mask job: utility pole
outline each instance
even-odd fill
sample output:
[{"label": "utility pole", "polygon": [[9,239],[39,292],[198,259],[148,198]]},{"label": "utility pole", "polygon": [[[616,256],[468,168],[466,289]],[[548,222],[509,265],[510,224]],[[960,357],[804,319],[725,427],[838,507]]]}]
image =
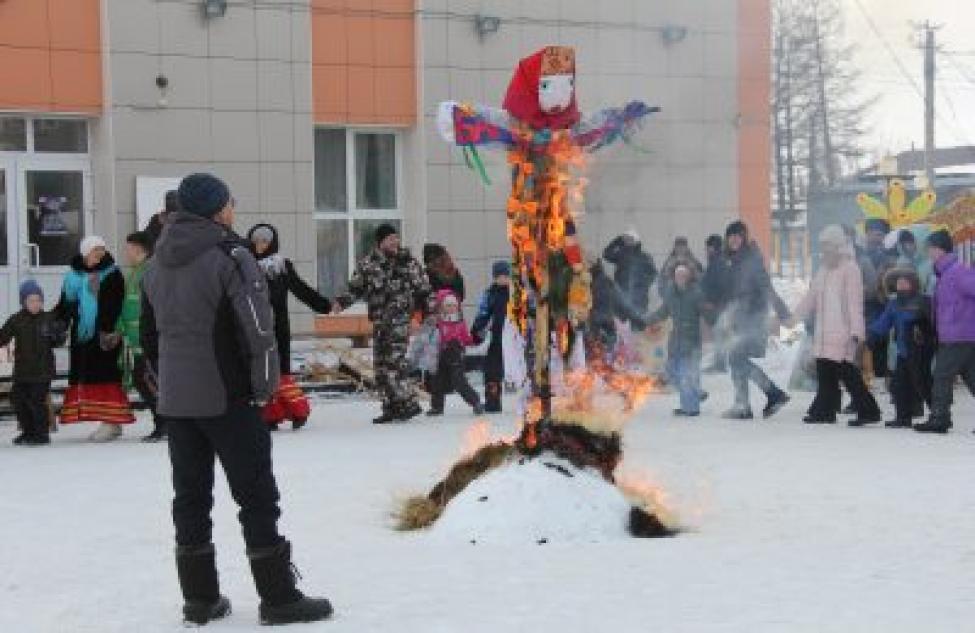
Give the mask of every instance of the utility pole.
[{"label": "utility pole", "polygon": [[936,58],[937,51],[936,38],[936,32],[942,27],[934,25],[928,21],[918,27],[924,32],[923,48],[924,52],[925,106],[925,134],[924,165],[929,187],[935,187],[934,153],[936,148],[935,139],[935,102]]}]

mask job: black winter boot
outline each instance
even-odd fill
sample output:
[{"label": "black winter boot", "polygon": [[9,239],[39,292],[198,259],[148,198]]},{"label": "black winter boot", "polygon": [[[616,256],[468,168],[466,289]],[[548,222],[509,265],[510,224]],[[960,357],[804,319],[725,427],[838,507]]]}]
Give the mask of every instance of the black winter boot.
[{"label": "black winter boot", "polygon": [[923,433],[928,433],[943,434],[948,433],[953,426],[952,421],[949,419],[938,418],[932,415],[926,422],[914,425],[913,429],[918,432]]},{"label": "black winter boot", "polygon": [[779,389],[776,389],[768,394],[768,401],[766,406],[763,410],[763,418],[768,419],[775,415],[780,410],[790,401],[790,397],[784,392]]},{"label": "black winter boot", "polygon": [[488,413],[502,413],[502,386],[501,382],[492,381],[485,384],[485,411]]},{"label": "black winter boot", "polygon": [[223,618],[231,613],[231,602],[219,593],[219,583],[215,560],[215,550],[212,543],[200,546],[177,547],[176,552],[177,571],[184,600],[183,612],[184,620],[187,624],[204,625],[210,621]]},{"label": "black winter boot", "polygon": [[329,618],[333,612],[333,608],[327,599],[306,597],[296,587],[297,572],[291,561],[291,544],[286,540],[275,546],[248,551],[251,569],[261,601],[259,609],[260,623],[264,625],[274,625],[320,621]]}]

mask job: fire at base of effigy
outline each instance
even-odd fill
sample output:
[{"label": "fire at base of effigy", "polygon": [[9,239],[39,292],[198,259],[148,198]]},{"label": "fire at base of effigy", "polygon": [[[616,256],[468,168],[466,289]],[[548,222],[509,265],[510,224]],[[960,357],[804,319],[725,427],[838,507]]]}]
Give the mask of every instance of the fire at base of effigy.
[{"label": "fire at base of effigy", "polygon": [[595,541],[628,535],[635,537],[670,537],[680,532],[677,517],[667,506],[662,491],[651,483],[621,476],[623,427],[653,390],[654,382],[648,377],[626,372],[600,373],[593,371],[577,371],[566,374],[554,399],[551,419],[537,419],[540,409],[537,404],[530,409],[519,433],[513,438],[492,440],[487,422],[477,422],[468,435],[464,455],[427,494],[407,499],[396,514],[397,529],[407,531],[426,529],[450,539],[478,543],[529,541],[539,543],[566,541]]}]

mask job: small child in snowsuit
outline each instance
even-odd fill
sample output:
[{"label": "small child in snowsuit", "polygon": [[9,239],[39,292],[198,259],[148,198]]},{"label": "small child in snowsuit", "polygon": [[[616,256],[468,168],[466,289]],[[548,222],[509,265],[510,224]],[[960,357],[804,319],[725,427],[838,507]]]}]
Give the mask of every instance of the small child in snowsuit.
[{"label": "small child in snowsuit", "polygon": [[895,419],[885,423],[888,428],[911,428],[913,417],[923,417],[925,402],[931,404],[933,379],[932,372],[932,363],[936,347],[932,317],[931,299],[921,293],[920,279],[914,271],[909,269],[895,269],[888,274],[888,281],[895,286],[897,296],[888,302],[884,311],[869,327],[870,341],[885,341],[893,328],[897,353],[895,371],[891,385],[896,411]]},{"label": "small child in snowsuit", "polygon": [[123,386],[128,390],[134,388],[153,416],[153,431],[142,439],[145,443],[154,443],[166,439],[166,429],[164,420],[156,414],[157,394],[158,388],[152,371],[143,352],[140,337],[140,323],[142,308],[142,280],[151,251],[151,239],[147,233],[141,231],[130,234],[126,240],[126,259],[130,269],[125,278],[125,295],[117,329],[122,338],[123,346],[123,353],[120,360],[123,373]]},{"label": "small child in snowsuit", "polygon": [[510,281],[511,267],[507,261],[496,261],[492,267],[493,284],[482,294],[477,315],[471,329],[472,338],[478,345],[483,341],[485,332],[490,326],[490,341],[483,367],[485,390],[485,412],[490,413],[502,413],[502,397],[504,374],[503,349],[503,332],[507,316],[510,292]]},{"label": "small child in snowsuit", "polygon": [[428,416],[443,415],[446,394],[454,390],[473,408],[475,415],[482,415],[484,410],[478,394],[471,386],[465,374],[465,348],[473,344],[473,340],[461,313],[461,307],[458,299],[452,290],[444,289],[437,292],[435,306],[437,317],[436,323],[438,356],[436,373],[432,377],[430,383],[432,401]]},{"label": "small child in snowsuit", "polygon": [[45,312],[43,291],[35,281],[27,280],[21,284],[19,293],[22,309],[10,317],[0,329],[0,347],[8,345],[11,341],[15,341],[13,381],[11,400],[22,432],[12,442],[17,445],[36,446],[50,444],[48,398],[51,383],[55,375],[55,362],[53,349],[65,344],[67,336],[66,325],[57,321],[51,313]]},{"label": "small child in snowsuit", "polygon": [[701,388],[702,343],[701,324],[702,317],[710,319],[713,311],[703,292],[694,278],[694,274],[688,265],[680,264],[674,270],[672,284],[664,293],[662,306],[647,319],[649,330],[656,330],[661,322],[671,319],[673,327],[668,343],[667,373],[669,382],[678,389],[680,396],[680,407],[673,413],[680,417],[696,417],[700,415],[700,402],[708,396]]}]

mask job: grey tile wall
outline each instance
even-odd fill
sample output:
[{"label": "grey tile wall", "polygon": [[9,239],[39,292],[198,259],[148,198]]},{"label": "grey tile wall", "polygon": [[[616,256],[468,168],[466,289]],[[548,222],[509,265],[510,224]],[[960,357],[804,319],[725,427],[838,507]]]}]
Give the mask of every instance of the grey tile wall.
[{"label": "grey tile wall", "polygon": [[[465,166],[458,150],[445,149],[433,127],[436,104],[445,98],[477,101],[498,107],[517,60],[550,43],[576,46],[579,107],[588,112],[637,98],[662,107],[665,112],[652,118],[638,137],[646,152],[618,148],[601,152],[592,160],[584,231],[587,245],[595,249],[629,227],[637,228],[657,259],[666,256],[676,234],[686,235],[700,254],[707,234],[720,231],[738,211],[737,130],[734,124],[738,111],[737,2],[730,0],[486,0],[472,1],[418,1],[422,45],[424,129],[429,239],[452,245],[469,280],[484,279],[491,259],[507,255],[503,210],[509,182],[502,154],[482,153],[495,185],[486,190]],[[474,34],[473,15],[477,13],[502,17],[500,32],[480,39]],[[669,24],[687,28],[684,40],[666,46],[660,31]]]},{"label": "grey tile wall", "polygon": [[[115,236],[120,241],[135,225],[135,180],[138,175],[178,176],[197,170],[213,171],[228,180],[238,204],[238,228],[243,233],[256,221],[268,221],[279,227],[284,253],[293,259],[310,283],[315,284],[312,177],[311,20],[308,0],[291,0],[276,2],[231,2],[225,17],[204,20],[198,0],[107,0],[107,20],[109,108],[113,137],[112,162],[114,166]],[[154,82],[160,73],[169,79],[165,108],[159,105],[161,94]],[[308,327],[310,320],[301,316],[299,325]]]}]

